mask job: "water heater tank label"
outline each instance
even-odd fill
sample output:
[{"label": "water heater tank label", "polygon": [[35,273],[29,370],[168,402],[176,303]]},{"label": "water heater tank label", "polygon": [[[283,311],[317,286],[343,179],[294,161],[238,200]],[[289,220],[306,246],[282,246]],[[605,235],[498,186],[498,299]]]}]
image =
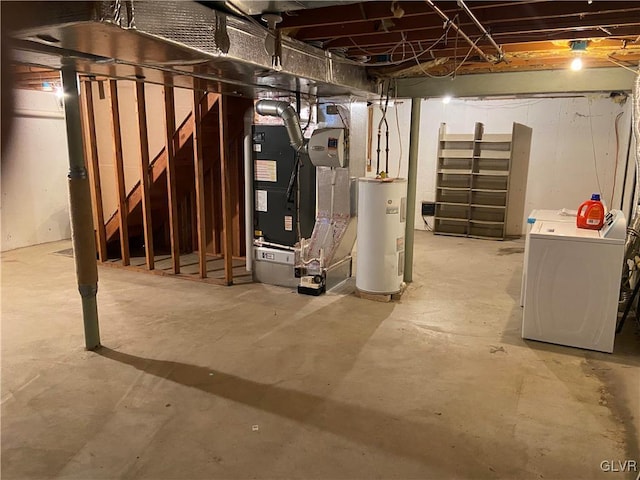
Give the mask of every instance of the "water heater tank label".
[{"label": "water heater tank label", "polygon": [[277,170],[276,161],[270,160],[255,160],[255,181],[273,182],[277,182]]}]

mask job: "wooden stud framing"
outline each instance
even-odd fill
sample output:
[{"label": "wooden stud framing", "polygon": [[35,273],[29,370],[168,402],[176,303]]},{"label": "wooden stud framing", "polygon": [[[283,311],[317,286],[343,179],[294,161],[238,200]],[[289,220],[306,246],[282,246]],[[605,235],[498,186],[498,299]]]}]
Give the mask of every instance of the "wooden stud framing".
[{"label": "wooden stud framing", "polygon": [[119,227],[121,247],[122,263],[125,266],[130,264],[130,260],[128,230],[128,212],[127,197],[125,188],[124,169],[122,151],[122,141],[120,123],[117,84],[116,80],[110,80],[109,85],[111,104],[112,127],[115,164],[116,183],[118,194],[118,209]]},{"label": "wooden stud framing", "polygon": [[193,92],[193,112],[194,118],[193,141],[193,152],[195,180],[195,200],[197,224],[196,226],[197,230],[199,262],[199,272],[200,278],[206,278],[207,274],[206,243],[205,218],[204,174],[204,165],[202,149],[202,92],[197,89],[197,80]]},{"label": "wooden stud framing", "polygon": [[83,81],[82,84],[84,96],[84,105],[85,121],[83,124],[85,129],[84,134],[85,146],[87,158],[87,166],[90,179],[90,184],[93,197],[94,224],[97,234],[97,248],[99,261],[104,263],[107,259],[106,231],[105,226],[100,177],[96,133],[95,116],[93,98],[92,81]]},{"label": "wooden stud framing", "polygon": [[143,82],[136,82],[136,89],[135,89],[138,125],[140,138],[141,156],[140,171],[142,194],[141,200],[143,216],[143,222],[146,264],[149,270],[154,270],[154,257],[153,234],[151,210],[150,185],[149,165],[150,161],[147,125],[146,119],[147,115],[146,108],[145,87]]},{"label": "wooden stud framing", "polygon": [[164,86],[165,134],[165,146],[167,154],[167,167],[166,171],[168,195],[169,217],[171,251],[174,274],[180,274],[180,256],[179,235],[178,212],[175,164],[175,153],[174,134],[176,129],[175,124],[175,111],[173,87]]},{"label": "wooden stud framing", "polygon": [[223,96],[218,97],[219,127],[219,141],[222,184],[223,239],[225,274],[225,283],[230,286],[233,282],[233,245],[232,216],[233,214],[231,202],[231,187],[230,174],[227,163],[227,152],[228,148],[226,143],[225,128],[224,105]]}]

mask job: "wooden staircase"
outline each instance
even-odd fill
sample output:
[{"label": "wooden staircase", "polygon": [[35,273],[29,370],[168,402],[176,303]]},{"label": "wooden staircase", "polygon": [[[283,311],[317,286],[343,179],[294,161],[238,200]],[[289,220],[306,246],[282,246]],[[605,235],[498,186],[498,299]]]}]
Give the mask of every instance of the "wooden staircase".
[{"label": "wooden staircase", "polygon": [[[243,137],[245,112],[252,106],[252,100],[209,93],[195,83],[192,93],[196,111],[191,111],[178,127],[174,127],[175,103],[172,87],[164,87],[165,138],[170,140],[168,152],[166,145],[150,160],[145,148],[148,144],[147,118],[144,83],[136,83],[136,110],[141,151],[140,168],[141,178],[127,193],[124,186],[122,137],[117,81],[109,80],[109,98],[115,160],[116,185],[118,190],[118,206],[105,222],[96,136],[96,110],[92,92],[96,79],[85,78],[83,87],[85,95],[83,127],[89,174],[91,181],[98,259],[103,265],[116,266],[227,285],[233,284],[233,274],[246,276],[242,261],[245,254]],[[99,118],[104,121],[104,103]],[[125,163],[130,166],[132,158]]]},{"label": "wooden staircase", "polygon": [[[193,148],[194,114],[190,112],[177,129],[173,137],[177,178],[176,182],[178,197],[183,201],[193,187]],[[150,164],[150,182],[152,214],[152,222],[155,230],[164,229],[168,220],[166,179],[167,162],[168,158],[166,148],[162,148]],[[143,194],[141,181],[138,181],[127,195],[128,219],[128,231],[129,237],[139,237],[143,234],[142,198]],[[207,128],[207,133],[217,133],[218,127],[210,125],[213,120],[212,109],[217,99],[218,95],[208,93],[203,104],[204,108],[202,122],[203,128]],[[118,211],[115,210],[105,225],[107,244],[118,241],[119,233],[119,226]],[[184,252],[191,252],[192,248],[183,249]],[[188,246],[189,242],[181,242],[181,245]]]}]

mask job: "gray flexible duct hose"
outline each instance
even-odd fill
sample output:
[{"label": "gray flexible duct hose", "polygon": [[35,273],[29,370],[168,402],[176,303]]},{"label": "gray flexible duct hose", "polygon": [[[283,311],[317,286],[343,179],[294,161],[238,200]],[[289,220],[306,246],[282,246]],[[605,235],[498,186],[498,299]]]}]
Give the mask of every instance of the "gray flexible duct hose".
[{"label": "gray flexible duct hose", "polygon": [[256,110],[260,115],[269,116],[276,116],[283,119],[290,141],[291,146],[298,152],[306,153],[306,145],[300,124],[298,115],[295,110],[288,102],[271,100],[259,100],[256,105]]}]

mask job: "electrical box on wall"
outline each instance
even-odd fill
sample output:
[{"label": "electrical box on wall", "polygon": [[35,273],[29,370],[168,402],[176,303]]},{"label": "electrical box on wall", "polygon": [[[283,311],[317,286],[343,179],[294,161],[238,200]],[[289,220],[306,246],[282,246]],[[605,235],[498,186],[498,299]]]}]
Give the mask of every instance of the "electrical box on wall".
[{"label": "electrical box on wall", "polygon": [[422,208],[421,212],[422,216],[434,216],[435,214],[435,202],[431,202],[423,201],[422,204]]}]

